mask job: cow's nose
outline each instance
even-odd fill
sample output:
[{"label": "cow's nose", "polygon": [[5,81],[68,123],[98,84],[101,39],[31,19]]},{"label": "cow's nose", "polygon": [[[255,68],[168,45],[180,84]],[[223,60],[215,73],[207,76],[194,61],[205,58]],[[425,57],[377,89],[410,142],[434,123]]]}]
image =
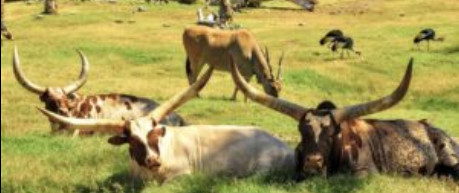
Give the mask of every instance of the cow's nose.
[{"label": "cow's nose", "polygon": [[146,163],[149,168],[154,168],[162,166],[161,165],[161,163],[157,158],[151,157],[146,159]]},{"label": "cow's nose", "polygon": [[307,161],[309,164],[313,164],[318,166],[321,167],[323,166],[323,157],[321,155],[315,154],[317,155],[312,155],[307,157]]}]

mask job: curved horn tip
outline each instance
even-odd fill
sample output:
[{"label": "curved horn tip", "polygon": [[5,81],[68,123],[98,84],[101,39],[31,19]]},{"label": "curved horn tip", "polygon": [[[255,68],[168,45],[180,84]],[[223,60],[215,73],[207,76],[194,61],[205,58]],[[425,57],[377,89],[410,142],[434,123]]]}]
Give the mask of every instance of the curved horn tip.
[{"label": "curved horn tip", "polygon": [[17,81],[26,89],[34,93],[41,95],[46,90],[45,88],[33,83],[28,79],[26,77],[22,71],[21,68],[19,53],[17,46],[15,44],[13,54],[13,69],[14,75]]},{"label": "curved horn tip", "polygon": [[56,119],[56,118],[58,115],[45,109],[41,107],[36,106],[38,107],[35,108],[41,112],[41,113],[47,117],[52,119]]}]

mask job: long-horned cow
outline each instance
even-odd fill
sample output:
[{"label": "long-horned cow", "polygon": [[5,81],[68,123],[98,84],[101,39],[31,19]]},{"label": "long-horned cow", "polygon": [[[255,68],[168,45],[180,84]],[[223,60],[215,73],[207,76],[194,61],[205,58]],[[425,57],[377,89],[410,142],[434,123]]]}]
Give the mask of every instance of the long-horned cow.
[{"label": "long-horned cow", "polygon": [[[40,100],[44,103],[46,109],[63,116],[79,118],[108,119],[118,119],[129,120],[144,116],[148,114],[160,104],[151,100],[123,94],[105,94],[90,96],[85,96],[74,93],[78,90],[87,82],[87,74],[90,65],[86,57],[83,53],[79,52],[82,63],[82,68],[78,80],[67,86],[58,88],[40,86],[27,79],[21,68],[17,48],[14,49],[13,66],[15,76],[18,82],[26,89],[40,96]],[[172,113],[161,122],[163,124],[178,126],[184,126],[185,122],[179,115]],[[53,132],[63,131],[67,128],[58,122],[50,121]]]},{"label": "long-horned cow", "polygon": [[299,163],[296,168],[299,179],[313,175],[321,175],[325,176],[340,172],[350,172],[357,175],[366,175],[373,172],[394,173],[412,175],[446,175],[459,178],[459,145],[443,131],[433,126],[426,121],[388,120],[360,119],[360,117],[376,113],[390,108],[400,102],[406,94],[411,80],[413,59],[411,60],[401,83],[397,89],[390,95],[375,101],[337,109],[334,104],[330,102],[322,103],[317,109],[309,108],[280,99],[265,95],[249,85],[241,76],[236,65],[232,65],[233,78],[238,87],[251,99],[274,110],[291,117],[299,122],[299,130],[301,134],[301,141],[296,150],[297,163]]},{"label": "long-horned cow", "polygon": [[[229,57],[232,57],[238,65],[245,80],[249,81],[255,75],[259,83],[263,85],[265,92],[272,96],[277,97],[281,89],[281,74],[282,56],[279,61],[279,70],[276,78],[274,77],[272,68],[270,63],[268,50],[266,48],[265,56],[263,53],[253,35],[246,30],[236,30],[234,31],[215,29],[203,26],[195,26],[184,29],[183,37],[183,43],[187,55],[186,66],[186,71],[190,85],[195,82],[200,72],[205,64],[212,66],[216,70],[225,71],[230,72]],[[235,100],[238,90],[236,86],[232,99]]]},{"label": "long-horned cow", "polygon": [[178,176],[198,172],[211,175],[222,175],[236,177],[244,177],[251,174],[276,170],[289,170],[293,172],[295,165],[294,150],[284,143],[259,128],[253,127],[229,126],[201,126],[171,127],[159,124],[166,114],[198,95],[199,90],[203,88],[211,76],[213,70],[211,67],[200,79],[185,90],[161,105],[148,116],[130,121],[108,120],[96,120],[78,119],[60,116],[45,110],[41,111],[51,119],[81,130],[99,132],[111,132],[117,135],[109,139],[109,143],[116,145],[129,144],[129,150],[131,158],[131,171],[134,176],[147,180],[155,180],[161,184]]}]

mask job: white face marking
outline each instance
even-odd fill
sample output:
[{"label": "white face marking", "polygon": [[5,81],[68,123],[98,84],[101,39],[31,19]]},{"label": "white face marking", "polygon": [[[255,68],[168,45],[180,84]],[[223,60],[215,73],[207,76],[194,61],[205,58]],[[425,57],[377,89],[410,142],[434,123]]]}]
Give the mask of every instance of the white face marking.
[{"label": "white face marking", "polygon": [[320,121],[314,116],[310,114],[309,114],[307,118],[309,121],[310,119],[310,123],[309,123],[312,128],[313,132],[314,132],[314,136],[316,144],[318,144],[322,130]]},{"label": "white face marking", "polygon": [[142,118],[131,121],[131,134],[132,136],[137,138],[138,139],[145,145],[147,153],[146,158],[146,159],[150,157],[155,157],[155,158],[159,157],[158,153],[154,152],[152,148],[150,148],[148,141],[148,135],[153,129],[153,123],[151,119],[147,118]]}]

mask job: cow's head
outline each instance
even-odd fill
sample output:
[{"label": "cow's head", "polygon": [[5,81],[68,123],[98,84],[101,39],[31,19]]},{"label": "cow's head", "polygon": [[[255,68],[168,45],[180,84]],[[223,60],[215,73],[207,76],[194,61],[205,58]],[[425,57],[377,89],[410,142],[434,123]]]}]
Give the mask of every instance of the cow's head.
[{"label": "cow's head", "polygon": [[17,48],[15,48],[14,53],[13,60],[13,64],[14,74],[17,80],[23,87],[31,92],[36,94],[40,96],[40,100],[45,104],[45,108],[50,111],[63,115],[68,115],[69,109],[69,105],[72,103],[70,102],[79,96],[75,92],[81,88],[85,84],[87,80],[87,72],[89,69],[89,63],[87,59],[83,53],[79,52],[81,59],[82,63],[82,67],[80,75],[78,80],[64,87],[57,88],[49,87],[44,87],[36,84],[31,81],[26,77],[21,68],[19,56]]},{"label": "cow's head", "polygon": [[241,76],[236,65],[232,65],[232,71],[233,79],[240,90],[244,92],[247,97],[259,103],[291,117],[299,122],[299,130],[301,134],[301,141],[297,148],[298,157],[301,170],[305,175],[326,175],[329,164],[330,155],[332,151],[334,141],[341,133],[340,123],[368,115],[379,112],[390,108],[402,100],[408,90],[411,79],[412,71],[412,67],[413,59],[409,64],[404,77],[398,88],[390,95],[375,101],[341,108],[336,108],[336,106],[330,102],[326,102],[322,104],[316,109],[307,108],[281,99],[275,98],[258,91],[249,85]]},{"label": "cow's head", "polygon": [[62,116],[44,109],[38,109],[50,119],[59,123],[67,126],[72,129],[78,129],[84,132],[97,132],[114,133],[115,135],[109,139],[109,143],[113,145],[119,146],[124,144],[129,145],[130,158],[140,166],[153,171],[159,169],[163,162],[162,157],[167,151],[168,145],[163,143],[167,138],[168,132],[167,126],[157,124],[169,114],[187,101],[195,97],[198,93],[205,85],[211,77],[213,69],[211,67],[201,78],[187,89],[167,101],[158,107],[147,116],[133,120],[126,121],[118,120],[88,119],[80,119]]},{"label": "cow's head", "polygon": [[[265,53],[264,51],[265,59],[265,60],[269,69],[269,75],[267,78],[267,83],[263,83],[263,87],[266,93],[274,97],[278,97],[282,89],[282,67],[284,55],[284,51],[282,54],[280,58],[279,57],[278,67],[278,71],[276,76],[274,76],[274,72],[270,61],[270,57],[268,48],[265,48]],[[232,62],[232,57],[231,60]]]},{"label": "cow's head", "polygon": [[163,140],[167,133],[167,129],[166,126],[160,125],[153,120],[149,118],[140,119],[134,120],[128,123],[123,130],[123,134],[114,136],[109,139],[108,142],[113,145],[118,146],[126,144],[129,145],[129,152],[132,160],[136,162],[139,166],[147,168],[151,170],[157,170],[161,165],[161,153],[164,152],[167,146],[163,145]]}]

